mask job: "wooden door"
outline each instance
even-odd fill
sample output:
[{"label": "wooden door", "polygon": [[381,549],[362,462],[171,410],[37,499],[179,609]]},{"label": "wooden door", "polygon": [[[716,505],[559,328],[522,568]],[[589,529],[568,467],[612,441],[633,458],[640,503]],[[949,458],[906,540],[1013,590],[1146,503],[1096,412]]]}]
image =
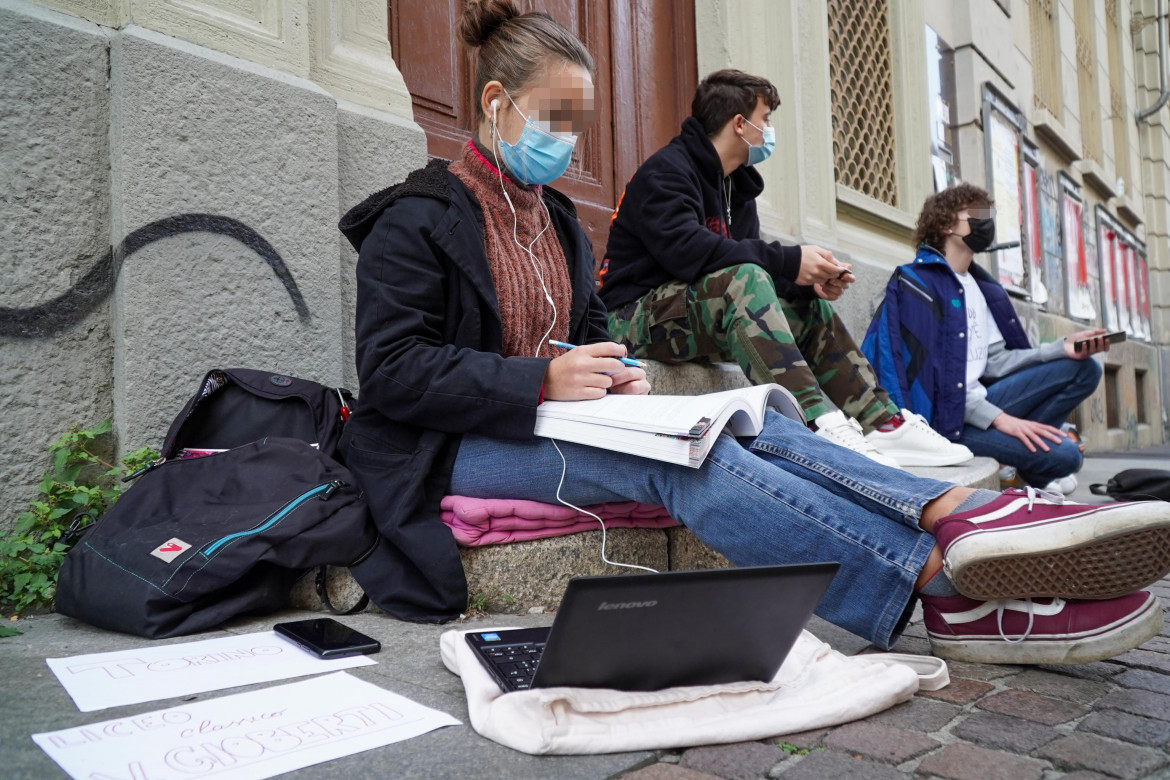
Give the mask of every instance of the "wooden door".
[{"label": "wooden door", "polygon": [[[555,185],[575,201],[581,223],[593,243],[596,259],[603,257],[610,216],[623,186],[644,158],[671,139],[687,113],[696,82],[693,0],[520,0],[521,8],[549,13],[579,37],[596,60],[595,87],[598,100],[596,122],[579,140],[570,169]],[[463,6],[462,0],[389,0],[389,35],[394,58],[411,93],[415,120],[427,135],[429,156],[454,160],[475,127],[472,60],[453,32]]]}]

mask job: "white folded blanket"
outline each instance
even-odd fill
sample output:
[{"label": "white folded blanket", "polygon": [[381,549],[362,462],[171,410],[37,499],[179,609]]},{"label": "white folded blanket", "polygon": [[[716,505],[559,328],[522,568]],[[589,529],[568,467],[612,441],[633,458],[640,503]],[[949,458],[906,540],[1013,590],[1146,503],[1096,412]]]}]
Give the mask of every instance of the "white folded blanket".
[{"label": "white folded blanket", "polygon": [[[920,687],[934,690],[949,683],[945,663],[932,657],[885,654],[845,656],[804,630],[773,681],[672,688],[654,692],[627,692],[607,689],[567,688],[532,689],[504,694],[463,638],[466,631],[451,630],[441,635],[440,648],[444,665],[463,679],[472,728],[491,740],[528,754],[589,754],[671,748],[748,741],[832,726],[863,718],[911,698]],[[913,667],[900,659],[911,658]]]}]

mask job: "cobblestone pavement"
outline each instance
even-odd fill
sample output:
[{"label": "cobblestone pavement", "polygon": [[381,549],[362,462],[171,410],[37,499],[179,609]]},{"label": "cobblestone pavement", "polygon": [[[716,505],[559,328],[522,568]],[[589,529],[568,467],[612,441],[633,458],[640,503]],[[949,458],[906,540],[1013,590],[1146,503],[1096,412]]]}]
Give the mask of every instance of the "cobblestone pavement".
[{"label": "cobblestone pavement", "polygon": [[[526,756],[484,739],[469,727],[462,683],[444,668],[436,655],[440,633],[453,627],[548,625],[551,614],[487,615],[453,626],[402,623],[371,611],[343,618],[349,625],[383,642],[377,665],[349,671],[355,676],[457,717],[464,725],[309,767],[286,776],[300,780],[380,780],[387,778],[453,778],[674,780],[843,778],[861,780],[905,777],[953,780],[1029,780],[1113,778],[1170,778],[1170,627],[1141,647],[1111,660],[1082,665],[1036,667],[950,664],[951,684],[938,692],[921,692],[911,700],[867,719],[828,729],[741,744],[666,751],[574,756]],[[11,624],[23,633],[0,641],[0,778],[40,780],[65,776],[31,740],[30,735],[178,705],[176,699],[81,714],[45,665],[45,658],[141,647],[145,640],[96,629],[58,615],[40,615]],[[274,622],[320,615],[287,610],[273,615],[242,619],[206,635],[156,641],[160,644],[268,630]],[[1127,452],[1132,461],[1088,458],[1075,499],[1103,500],[1088,495],[1087,486],[1132,465],[1164,467]],[[808,629],[846,655],[866,650],[865,641],[816,617]],[[912,622],[895,651],[929,654],[925,631],[919,620]],[[261,685],[181,698],[183,702],[238,693]],[[1170,606],[1170,577],[1152,588]]]},{"label": "cobblestone pavement", "polygon": [[[1170,778],[1170,625],[1165,625],[1161,634],[1137,649],[1110,660],[1082,665],[1030,667],[949,663],[952,684],[936,692],[920,692],[913,699],[867,719],[832,728],[761,741],[663,752],[655,763],[621,775],[621,780],[689,780],[779,778],[790,780],[833,778],[864,780],[911,777],[956,780],[1093,780],[1097,778]],[[914,622],[894,650],[901,652],[929,654],[929,645],[922,622]],[[1170,579],[1151,588],[1165,604],[1170,604]]]}]

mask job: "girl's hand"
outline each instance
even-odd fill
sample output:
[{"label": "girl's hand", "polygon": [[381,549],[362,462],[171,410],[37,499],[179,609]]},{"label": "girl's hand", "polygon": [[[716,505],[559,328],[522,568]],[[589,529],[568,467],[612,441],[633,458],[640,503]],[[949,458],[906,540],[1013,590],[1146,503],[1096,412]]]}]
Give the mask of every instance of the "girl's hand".
[{"label": "girl's hand", "polygon": [[548,365],[543,386],[545,399],[566,401],[595,399],[603,397],[616,382],[620,375],[627,371],[636,370],[621,363],[617,358],[625,356],[626,350],[624,346],[611,342],[600,342],[574,348],[555,358]]},{"label": "girl's hand", "polygon": [[644,369],[637,367],[629,367],[623,366],[623,370],[612,376],[613,384],[608,391],[612,393],[639,395],[649,394],[651,387],[646,377]]}]

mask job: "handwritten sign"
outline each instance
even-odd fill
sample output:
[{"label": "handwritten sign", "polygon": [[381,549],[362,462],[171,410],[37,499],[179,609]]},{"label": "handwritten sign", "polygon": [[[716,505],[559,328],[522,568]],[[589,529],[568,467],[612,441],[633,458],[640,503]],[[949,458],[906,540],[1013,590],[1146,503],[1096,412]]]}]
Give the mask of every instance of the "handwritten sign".
[{"label": "handwritten sign", "polygon": [[188,695],[202,692],[377,664],[375,660],[365,655],[329,660],[318,659],[272,631],[183,643],[153,646],[136,649],[45,660],[82,712]]},{"label": "handwritten sign", "polygon": [[141,780],[182,777],[250,780],[268,777],[401,741],[459,721],[452,717],[340,672],[313,679],[64,730],[33,735],[32,740],[72,777],[78,780],[98,778]]}]

